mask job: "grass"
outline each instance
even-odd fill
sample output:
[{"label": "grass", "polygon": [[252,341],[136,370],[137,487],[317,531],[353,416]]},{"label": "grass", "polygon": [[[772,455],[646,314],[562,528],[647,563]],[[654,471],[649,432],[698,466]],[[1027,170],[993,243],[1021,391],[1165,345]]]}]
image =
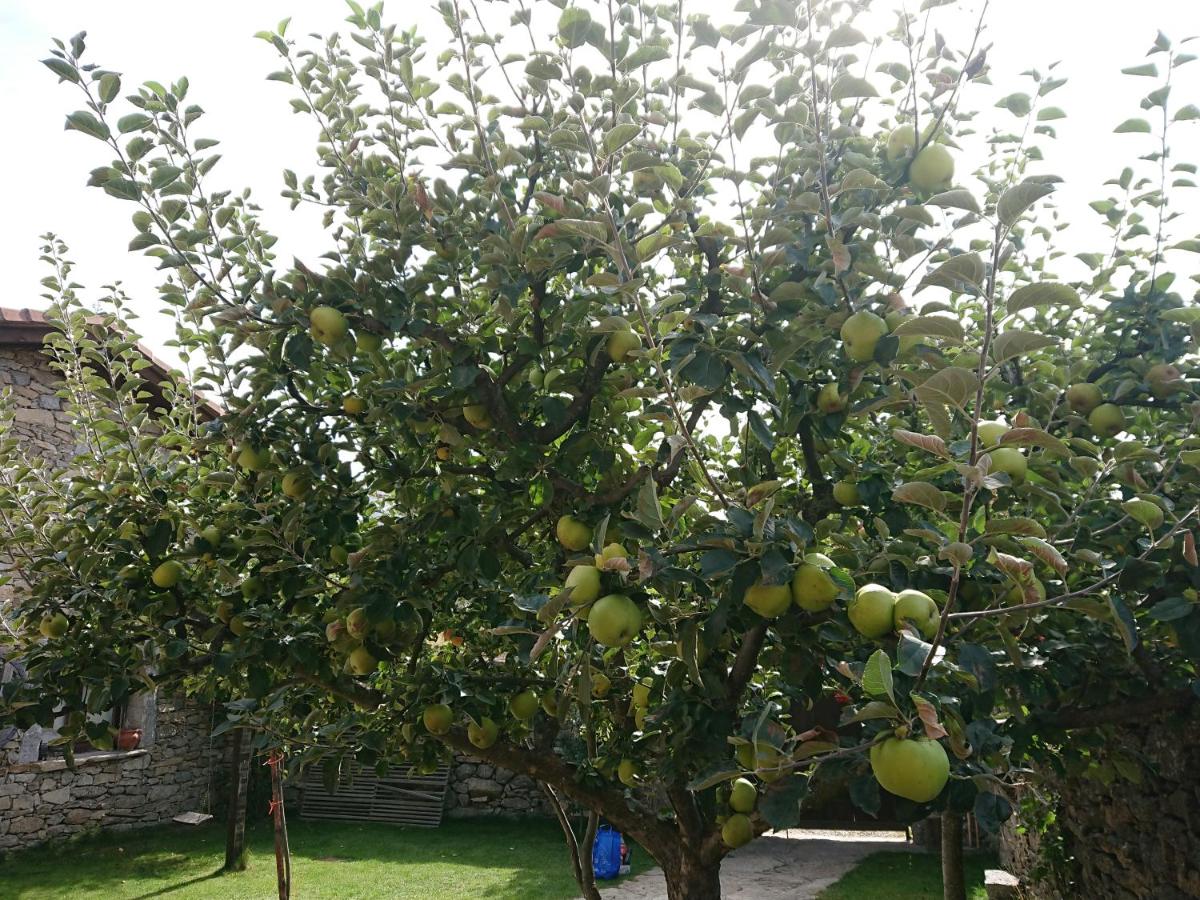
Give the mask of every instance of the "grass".
[{"label": "grass", "polygon": [[[578,896],[562,834],[554,821],[519,821],[449,821],[436,830],[372,824],[329,822],[289,822],[292,857],[292,896],[301,900],[384,900],[459,898],[467,897],[494,900],[563,900]],[[11,855],[0,864],[0,895],[7,900],[73,900],[80,898],[120,898],[128,900],[168,897],[177,900],[257,900],[276,896],[273,836],[268,824],[248,828],[250,869],[239,873],[220,873],[224,858],[224,829],[216,824],[202,827],[175,826],[97,836]],[[634,874],[653,865],[647,854],[634,849]]]},{"label": "grass", "polygon": [[[880,852],[867,857],[856,867],[819,895],[819,900],[925,900],[941,900],[943,893],[940,858],[936,855],[906,852]],[[995,868],[995,860],[987,854],[966,854],[964,865],[968,900],[986,900],[986,892],[983,885],[985,868]]]}]

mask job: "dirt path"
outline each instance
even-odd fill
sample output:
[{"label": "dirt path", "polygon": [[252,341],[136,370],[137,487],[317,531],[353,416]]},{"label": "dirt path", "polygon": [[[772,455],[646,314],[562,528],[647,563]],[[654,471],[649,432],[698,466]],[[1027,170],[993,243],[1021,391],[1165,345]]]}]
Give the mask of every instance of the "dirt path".
[{"label": "dirt path", "polygon": [[[883,850],[902,850],[910,847],[900,832],[793,831],[762,837],[727,857],[722,866],[722,897],[744,900],[812,900],[868,855]],[[605,900],[667,900],[666,886],[660,870],[654,869],[618,886],[601,890]]]}]

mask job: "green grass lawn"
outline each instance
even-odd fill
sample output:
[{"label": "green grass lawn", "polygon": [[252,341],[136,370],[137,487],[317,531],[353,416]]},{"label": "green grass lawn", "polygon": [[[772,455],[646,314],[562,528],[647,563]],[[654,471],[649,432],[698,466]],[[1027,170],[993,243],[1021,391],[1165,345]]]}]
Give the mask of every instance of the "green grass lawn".
[{"label": "green grass lawn", "polygon": [[[940,900],[943,896],[940,859],[937,855],[905,852],[879,852],[868,857],[820,895],[819,900],[929,900]],[[968,900],[987,900],[983,884],[985,868],[995,867],[995,860],[987,854],[967,854],[964,864]]]},{"label": "green grass lawn", "polygon": [[[561,900],[578,896],[562,832],[554,821],[448,821],[439,829],[333,822],[289,822],[294,899],[333,898],[340,900],[421,898],[491,898],[495,900]],[[224,834],[221,826],[173,826],[100,836],[12,855],[0,863],[0,896],[8,900],[77,900],[81,898],[186,898],[190,900],[261,900],[276,897],[273,837],[268,824],[259,824],[248,833],[252,861],[247,872],[223,874]],[[634,850],[634,873],[652,866],[649,857],[639,848]]]}]

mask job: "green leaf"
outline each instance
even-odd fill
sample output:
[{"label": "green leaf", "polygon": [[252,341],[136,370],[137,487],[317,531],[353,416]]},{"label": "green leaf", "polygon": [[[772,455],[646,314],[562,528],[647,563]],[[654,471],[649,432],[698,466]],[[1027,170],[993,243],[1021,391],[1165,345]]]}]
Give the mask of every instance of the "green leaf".
[{"label": "green leaf", "polygon": [[1152,129],[1149,122],[1144,119],[1138,118],[1130,118],[1123,122],[1114,129],[1114,133],[1150,133]]},{"label": "green leaf", "polygon": [[109,128],[88,111],[78,111],[67,115],[67,121],[66,130],[77,130],[101,140],[106,140],[110,135]]},{"label": "green leaf", "polygon": [[1017,117],[1023,117],[1029,114],[1031,107],[1031,99],[1026,93],[1015,93],[1005,97],[998,101],[995,105],[1000,108],[1005,108]]},{"label": "green leaf", "polygon": [[845,74],[836,79],[831,89],[830,96],[834,102],[856,98],[869,98],[879,96],[878,91],[865,79],[855,76]]},{"label": "green leaf", "polygon": [[1009,360],[1046,347],[1054,346],[1059,343],[1058,339],[1047,336],[1019,330],[1011,330],[998,335],[994,340],[991,347],[991,355],[994,363],[998,365]]},{"label": "green leaf", "polygon": [[915,336],[940,338],[955,343],[963,343],[965,337],[962,326],[954,319],[944,316],[924,315],[906,317],[891,333],[897,337]]},{"label": "green leaf", "polygon": [[848,725],[879,718],[900,719],[900,714],[894,705],[881,701],[870,701],[855,711],[851,706],[845,709],[839,723],[841,725]]},{"label": "green leaf", "polygon": [[802,804],[808,793],[809,782],[807,777],[802,775],[794,775],[769,785],[764,796],[758,804],[758,811],[771,827],[776,830],[797,827],[803,821]]},{"label": "green leaf", "polygon": [[959,208],[977,214],[981,213],[981,209],[977,201],[970,191],[963,189],[955,189],[936,194],[926,201],[926,205],[951,208]]},{"label": "green leaf", "polygon": [[158,190],[169,185],[178,179],[183,172],[180,168],[173,166],[166,165],[154,168],[151,173],[150,184],[152,189]]},{"label": "green leaf", "polygon": [[624,123],[615,126],[605,134],[602,142],[605,155],[611,156],[639,135],[641,131],[641,126],[634,123]]},{"label": "green leaf", "polygon": [[1052,121],[1066,118],[1066,113],[1061,109],[1057,107],[1047,107],[1039,110],[1037,117],[1037,121]]},{"label": "green leaf", "polygon": [[862,676],[862,685],[867,694],[876,697],[886,696],[895,707],[896,703],[894,693],[892,669],[890,658],[885,650],[879,648],[870,657],[864,668]]},{"label": "green leaf", "polygon": [[1012,314],[1024,309],[1050,307],[1078,308],[1081,304],[1078,292],[1066,285],[1056,283],[1045,282],[1023,286],[1012,293],[1007,301],[1007,313]]},{"label": "green leaf", "polygon": [[961,291],[968,287],[972,287],[981,292],[986,267],[978,253],[966,253],[953,257],[925,276],[919,284],[915,292],[918,293],[927,287],[933,286],[946,288],[953,291]]},{"label": "green leaf", "polygon": [[999,445],[1004,446],[1038,446],[1061,457],[1069,457],[1071,453],[1069,447],[1060,439],[1040,429],[1028,427],[1011,428],[1000,438]]},{"label": "green leaf", "polygon": [[1157,66],[1153,63],[1147,63],[1139,66],[1124,68],[1119,70],[1124,74],[1133,76],[1154,77],[1158,77],[1158,71]]},{"label": "green leaf", "polygon": [[42,60],[42,63],[50,69],[63,80],[78,84],[80,80],[79,75],[74,66],[65,60],[56,57],[53,57]]},{"label": "green leaf", "polygon": [[1181,596],[1175,596],[1161,601],[1153,605],[1148,611],[1149,616],[1158,621],[1174,621],[1189,616],[1196,607],[1194,603]]},{"label": "green leaf", "polygon": [[898,502],[918,505],[941,513],[946,507],[946,498],[942,491],[929,482],[916,481],[902,484],[893,490],[892,498]]},{"label": "green leaf", "polygon": [[1108,597],[1109,606],[1112,614],[1114,626],[1122,640],[1128,652],[1132,652],[1138,645],[1138,634],[1134,618],[1128,608],[1116,594],[1110,593]]},{"label": "green leaf", "polygon": [[998,201],[997,208],[997,216],[1002,224],[1011,227],[1030,206],[1039,199],[1053,192],[1054,188],[1052,184],[1036,181],[1026,180],[1005,191]]},{"label": "green leaf", "polygon": [[654,44],[647,44],[638,48],[619,64],[618,69],[623,72],[628,72],[656,62],[670,58],[671,54],[670,50],[666,47]]},{"label": "green leaf", "polygon": [[98,88],[98,92],[100,100],[105,103],[111,102],[119,93],[121,84],[120,77],[115,73],[106,73],[101,77]]},{"label": "green leaf", "polygon": [[134,131],[141,130],[150,124],[153,120],[151,116],[140,113],[133,113],[120,118],[117,123],[118,131],[122,134],[126,134]]},{"label": "green leaf", "polygon": [[1184,121],[1200,119],[1200,108],[1193,104],[1189,104],[1178,109],[1173,117],[1173,121]]},{"label": "green leaf", "polygon": [[637,520],[654,532],[661,531],[664,526],[661,514],[661,506],[658,499],[654,477],[644,479],[638,494],[637,511]]},{"label": "green leaf", "polygon": [[1191,325],[1200,322],[1200,306],[1194,307],[1183,307],[1165,310],[1159,313],[1159,318],[1165,321]]}]

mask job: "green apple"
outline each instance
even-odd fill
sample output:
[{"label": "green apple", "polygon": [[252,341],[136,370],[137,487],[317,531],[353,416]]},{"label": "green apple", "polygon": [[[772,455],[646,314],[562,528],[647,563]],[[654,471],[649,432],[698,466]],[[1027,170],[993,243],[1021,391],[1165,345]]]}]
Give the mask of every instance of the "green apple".
[{"label": "green apple", "polygon": [[1096,384],[1089,382],[1082,382],[1071,385],[1066,392],[1067,403],[1073,411],[1085,415],[1089,413],[1103,402],[1103,395],[1100,389]]},{"label": "green apple", "polygon": [[587,624],[591,636],[602,645],[610,647],[624,647],[636,637],[642,626],[642,615],[640,609],[628,596],[621,594],[610,594],[597,600],[591,609]]},{"label": "green apple", "polygon": [[429,733],[436,735],[446,735],[450,730],[453,723],[453,712],[447,704],[432,704],[424,708],[422,715],[422,722]]},{"label": "green apple", "polygon": [[607,561],[611,559],[623,559],[629,556],[628,552],[622,544],[613,542],[606,545],[602,548],[601,553],[595,555],[596,566],[602,568]]},{"label": "green apple", "polygon": [[754,827],[749,817],[741,813],[736,813],[728,818],[722,826],[721,831],[722,842],[727,846],[734,849],[749,843],[754,837]]},{"label": "green apple", "polygon": [[838,592],[838,587],[825,569],[829,567],[822,564],[829,557],[824,557],[820,554],[808,554],[796,571],[791,584],[792,599],[800,608],[810,612],[818,612],[826,609],[833,604]]},{"label": "green apple", "polygon": [[514,717],[522,721],[528,721],[533,718],[537,710],[539,702],[537,697],[530,689],[511,696],[509,703],[509,708]]},{"label": "green apple", "polygon": [[944,146],[937,144],[931,144],[920,151],[913,160],[909,169],[909,180],[914,189],[921,193],[932,193],[946,190],[950,186],[954,172],[954,159]]},{"label": "green apple", "polygon": [[204,528],[200,534],[201,538],[208,544],[210,548],[215,550],[223,542],[223,535],[220,529],[213,524]]},{"label": "green apple", "polygon": [[743,603],[764,618],[776,618],[784,614],[792,603],[792,590],[787,584],[779,585],[767,585],[759,581],[746,589],[743,598]]},{"label": "green apple", "polygon": [[262,595],[264,591],[264,585],[261,579],[256,576],[249,576],[243,580],[240,587],[241,593],[245,599],[254,599]]},{"label": "green apple", "polygon": [[636,708],[642,709],[648,708],[650,701],[653,680],[646,678],[634,684],[632,690],[632,705]]},{"label": "green apple", "polygon": [[[1008,605],[1018,605],[1031,601],[1026,598],[1026,593],[1022,584],[1018,583],[1012,586],[1005,594],[1002,599]],[[1046,599],[1047,595],[1045,585],[1035,577],[1030,576],[1026,582],[1031,586],[1033,595],[1032,602],[1039,602]]]},{"label": "green apple", "polygon": [[1126,425],[1126,419],[1122,408],[1112,403],[1103,403],[1092,410],[1088,417],[1089,425],[1097,436],[1104,438],[1111,438],[1125,429]]},{"label": "green apple", "polygon": [[499,728],[491,718],[485,717],[477,722],[469,722],[467,730],[468,738],[472,745],[479,749],[488,749],[496,743],[499,735]]},{"label": "green apple", "polygon": [[334,545],[330,548],[329,557],[331,563],[338,566],[342,566],[347,563],[349,556],[349,550],[343,545]]},{"label": "green apple", "polygon": [[891,131],[887,140],[886,151],[886,158],[893,163],[911,154],[916,145],[916,127],[911,124],[904,124]]},{"label": "green apple", "polygon": [[378,666],[378,662],[368,649],[360,645],[350,653],[349,660],[349,666],[351,671],[356,675],[363,676],[374,672]]},{"label": "green apple", "polygon": [[840,480],[833,485],[832,493],[834,500],[842,506],[855,506],[859,504],[860,498],[858,487],[856,483],[844,480]]},{"label": "green apple", "polygon": [[896,595],[893,611],[893,623],[896,630],[901,630],[904,625],[911,623],[926,639],[932,639],[936,634],[941,619],[937,604],[925,593],[912,589],[905,589]]},{"label": "green apple", "polygon": [[848,401],[848,396],[840,392],[839,385],[835,383],[830,383],[823,386],[818,393],[816,401],[818,409],[822,412],[828,414],[839,412],[846,408]]},{"label": "green apple", "polygon": [[981,447],[993,447],[997,445],[1002,437],[1010,430],[1008,424],[1000,420],[987,420],[978,422],[978,439]]},{"label": "green apple", "polygon": [[991,459],[991,471],[1007,473],[1012,483],[1018,484],[1024,481],[1027,473],[1027,460],[1019,449],[1008,447],[1001,447],[990,451],[989,455]]},{"label": "green apple", "polygon": [[253,630],[253,626],[246,618],[241,615],[233,615],[228,624],[229,630],[236,636],[242,636],[249,633]]},{"label": "green apple", "polygon": [[883,318],[867,310],[859,310],[844,321],[840,330],[840,335],[844,343],[844,348],[848,357],[855,362],[865,363],[873,359],[877,343],[889,330]]},{"label": "green apple", "polygon": [[565,588],[571,589],[571,594],[568,602],[574,608],[585,606],[593,602],[599,597],[601,588],[600,570],[594,566],[586,565],[580,565],[572,568],[568,574],[564,583]]},{"label": "green apple", "polygon": [[757,802],[757,790],[753,782],[745,778],[738,778],[732,783],[729,799],[729,806],[738,813],[748,814],[752,812]]},{"label": "green apple", "polygon": [[554,690],[548,688],[541,696],[540,701],[543,711],[548,715],[552,717],[557,717],[558,711],[558,698]]},{"label": "green apple", "polygon": [[48,639],[57,639],[63,637],[66,633],[69,627],[69,622],[65,615],[61,612],[57,612],[51,615],[49,614],[43,617],[39,625],[39,630],[42,635]]},{"label": "green apple", "polygon": [[1172,365],[1163,363],[1152,366],[1146,373],[1146,380],[1151,389],[1151,393],[1158,399],[1166,399],[1173,395],[1186,389],[1187,383],[1179,369]]},{"label": "green apple", "polygon": [[870,750],[870,763],[872,771],[881,787],[893,794],[918,803],[930,802],[941,793],[949,778],[950,766],[948,757],[941,744],[927,738],[905,739],[891,737],[873,745]]},{"label": "green apple", "polygon": [[773,782],[786,773],[781,766],[780,754],[777,748],[765,742],[759,742],[753,745],[748,743],[739,745],[735,752],[736,759],[742,768],[754,772],[762,781]]},{"label": "green apple", "polygon": [[1133,519],[1149,529],[1154,530],[1162,526],[1165,518],[1163,508],[1153,501],[1139,498],[1134,498],[1123,502],[1122,509]]},{"label": "green apple", "polygon": [[592,530],[589,526],[569,515],[564,515],[558,519],[556,526],[556,535],[559,542],[565,549],[577,552],[583,550],[588,547],[592,539]]},{"label": "green apple", "polygon": [[306,473],[295,472],[284,475],[282,481],[282,490],[285,495],[291,499],[297,500],[302,499],[307,495],[311,487],[311,483]]},{"label": "green apple", "polygon": [[607,675],[602,672],[597,672],[593,674],[591,682],[591,693],[594,699],[605,699],[609,694],[611,690],[611,681]]},{"label": "green apple", "polygon": [[342,409],[345,414],[355,416],[363,414],[366,410],[366,403],[362,398],[355,395],[348,395],[343,399]]},{"label": "green apple", "polygon": [[611,360],[615,363],[625,362],[631,352],[641,350],[642,342],[640,336],[632,330],[610,331],[606,344],[606,350]]},{"label": "green apple", "polygon": [[868,638],[878,638],[890,632],[894,625],[894,611],[896,596],[891,590],[878,584],[871,583],[863,586],[857,590],[854,597],[848,604],[847,611],[851,623],[859,633]]},{"label": "green apple", "polygon": [[159,588],[168,589],[174,587],[179,581],[183,574],[183,568],[180,563],[174,560],[167,560],[155,568],[151,575],[152,582]]},{"label": "green apple", "polygon": [[486,406],[482,404],[469,404],[462,407],[462,413],[467,422],[476,429],[482,431],[486,431],[492,427],[492,421]]},{"label": "green apple", "polygon": [[242,444],[236,459],[238,466],[247,471],[261,472],[269,466],[271,459],[269,450],[249,444]]},{"label": "green apple", "polygon": [[628,787],[637,787],[641,779],[641,771],[640,767],[633,759],[623,758],[619,762],[617,771],[619,780]]},{"label": "green apple", "polygon": [[370,332],[362,331],[356,334],[356,348],[358,352],[367,354],[377,352],[382,348],[383,340],[382,336]]},{"label": "green apple", "polygon": [[312,310],[309,317],[310,325],[310,333],[314,340],[326,346],[332,346],[340,342],[346,335],[348,331],[348,323],[345,316],[338,310],[329,306],[318,306]]},{"label": "green apple", "polygon": [[346,631],[354,638],[360,640],[365,637],[370,629],[370,624],[367,618],[366,610],[362,606],[351,611],[346,618]]}]

